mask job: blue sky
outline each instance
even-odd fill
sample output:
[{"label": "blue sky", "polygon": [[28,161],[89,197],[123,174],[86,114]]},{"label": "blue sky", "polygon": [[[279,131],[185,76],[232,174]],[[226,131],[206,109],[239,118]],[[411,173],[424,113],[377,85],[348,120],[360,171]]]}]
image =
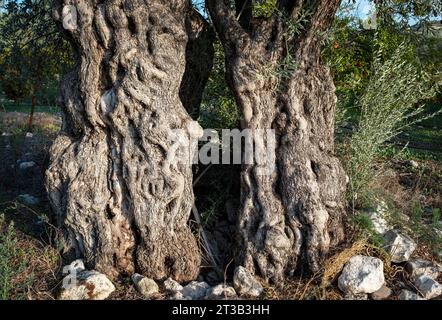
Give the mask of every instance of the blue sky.
[{"label": "blue sky", "polygon": [[373,3],[367,0],[359,0],[357,3],[357,15],[362,18],[366,18],[370,13],[372,13],[374,8]]},{"label": "blue sky", "polygon": [[[373,14],[374,7],[373,2],[368,0],[360,0],[356,1],[356,15],[362,19],[366,19],[372,12]],[[412,25],[418,22],[418,20],[413,18],[410,18],[410,24]],[[439,21],[442,17],[442,16],[438,16],[440,17],[434,17],[434,19],[439,19]]]}]

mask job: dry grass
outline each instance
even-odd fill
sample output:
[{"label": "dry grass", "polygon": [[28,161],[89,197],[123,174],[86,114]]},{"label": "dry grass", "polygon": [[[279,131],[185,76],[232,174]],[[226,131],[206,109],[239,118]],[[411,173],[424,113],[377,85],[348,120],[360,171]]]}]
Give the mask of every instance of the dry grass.
[{"label": "dry grass", "polygon": [[[10,132],[15,132],[18,128],[26,130],[28,125],[29,118],[29,114],[18,112],[0,112],[0,126],[3,131]],[[59,131],[61,127],[61,118],[52,114],[35,112],[33,122],[34,127],[44,132],[48,132],[50,133]]]},{"label": "dry grass", "polygon": [[442,210],[442,164],[434,161],[421,161],[418,168],[414,168],[399,160],[391,164],[390,174],[380,177],[377,181],[378,188],[383,191],[383,198],[388,202],[393,214],[389,217],[389,221],[394,227],[407,233],[418,243],[418,248],[415,253],[415,256],[424,257],[429,260],[433,260],[436,252],[442,252],[442,238],[435,231],[437,224],[434,220],[439,218],[434,213]]},{"label": "dry grass", "polygon": [[[433,249],[436,244],[428,234],[431,227],[430,218],[424,216],[422,220],[418,222],[413,218],[413,206],[416,202],[426,208],[441,208],[442,196],[442,164],[432,161],[421,162],[419,169],[413,169],[403,161],[399,160],[390,164],[390,169],[386,171],[373,182],[377,194],[388,202],[390,207],[395,213],[391,219],[390,223],[413,237],[418,243],[418,248],[412,256],[436,262],[440,262],[434,255]],[[337,287],[336,282],[343,268],[350,258],[356,255],[374,256],[381,259],[384,263],[384,270],[386,285],[394,291],[391,299],[395,299],[404,285],[412,290],[417,291],[403,265],[392,264],[389,256],[383,249],[371,244],[367,238],[362,236],[361,230],[355,229],[348,224],[347,230],[348,238],[343,246],[335,249],[336,253],[331,256],[325,263],[322,271],[307,279],[298,279],[289,281],[282,289],[267,286],[265,292],[265,299],[281,299],[298,300],[309,299],[332,300],[340,300],[344,298],[342,293]],[[416,233],[417,223],[422,229],[420,233]]]},{"label": "dry grass", "polygon": [[403,270],[399,269],[391,264],[390,256],[383,250],[369,243],[365,237],[354,241],[347,241],[347,245],[340,248],[336,248],[336,253],[326,260],[323,269],[309,278],[300,277],[296,279],[289,280],[283,287],[278,289],[272,286],[266,285],[263,299],[278,300],[342,300],[344,297],[341,291],[337,288],[336,283],[337,279],[345,265],[353,256],[358,255],[373,256],[381,259],[384,263],[384,270],[387,283],[394,283],[396,279]]},{"label": "dry grass", "polygon": [[36,212],[31,208],[15,203],[5,203],[0,206],[1,211],[5,212],[0,222],[0,240],[4,241],[0,244],[2,247],[0,258],[3,269],[2,282],[4,291],[3,295],[9,299],[18,300],[22,299],[35,300],[47,300],[54,299],[53,292],[60,282],[59,276],[62,262],[58,250],[52,245],[51,240],[54,227],[47,223],[42,226],[44,232],[38,234],[41,236],[32,235],[28,228],[23,228],[23,224],[31,225],[35,225],[35,221],[39,218]]},{"label": "dry grass", "polygon": [[17,276],[12,279],[13,291],[11,295],[11,299],[46,300],[50,300],[54,299],[53,293],[59,282],[58,274],[61,266],[58,252],[52,247],[35,239],[18,232],[17,237],[19,248],[22,253],[12,265],[18,265],[23,263],[24,267],[22,271]]}]

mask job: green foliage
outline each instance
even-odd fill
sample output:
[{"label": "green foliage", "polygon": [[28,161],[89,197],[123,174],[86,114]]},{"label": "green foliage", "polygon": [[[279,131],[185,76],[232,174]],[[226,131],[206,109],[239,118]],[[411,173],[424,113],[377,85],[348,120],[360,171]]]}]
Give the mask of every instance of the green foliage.
[{"label": "green foliage", "polygon": [[386,145],[381,149],[379,154],[381,158],[386,159],[399,158],[405,160],[416,160],[431,161],[435,161],[442,162],[442,154],[439,152],[409,148],[399,147],[392,145]]},{"label": "green foliage", "polygon": [[9,300],[11,292],[14,288],[13,280],[21,271],[25,265],[24,260],[17,265],[17,261],[21,255],[13,223],[6,224],[4,216],[0,214],[0,300]]},{"label": "green foliage", "polygon": [[432,225],[436,227],[437,226],[439,225],[439,222],[441,218],[441,209],[437,208],[433,208],[432,213]]},{"label": "green foliage", "polygon": [[205,200],[209,202],[209,204],[201,214],[202,222],[202,227],[205,229],[209,229],[213,227],[214,225],[218,220],[221,214],[225,209],[224,203],[225,204],[226,199],[222,199],[225,197],[220,197],[219,194],[212,194],[212,196]]},{"label": "green foliage", "polygon": [[331,71],[334,81],[338,98],[336,121],[337,127],[345,122],[348,116],[359,113],[359,110],[355,109],[358,97],[362,94],[364,89],[367,85],[371,75],[371,64],[373,60],[373,31],[360,30],[355,27],[356,22],[354,17],[344,16],[337,16],[329,35],[328,43],[324,48],[323,53],[323,57]]},{"label": "green foliage", "polygon": [[8,98],[17,101],[33,95],[40,95],[50,92],[53,96],[54,88],[58,86],[59,75],[72,65],[72,54],[70,46],[63,39],[52,18],[50,8],[51,0],[28,0],[24,1],[10,0],[4,3],[0,17],[0,34],[2,41],[0,41],[0,85]]},{"label": "green foliage", "polygon": [[[376,5],[378,21],[376,30],[363,30],[360,18],[354,15],[356,8],[350,1],[343,3],[330,30],[327,44],[324,48],[323,55],[332,72],[337,90],[338,100],[338,110],[337,125],[340,125],[342,120],[349,120],[357,123],[355,116],[359,116],[361,111],[357,103],[360,96],[364,94],[365,89],[372,78],[372,66],[376,55],[380,55],[383,61],[391,57],[402,43],[407,43],[415,48],[406,59],[410,62],[419,60],[419,68],[427,73],[432,75],[430,80],[433,84],[442,83],[442,60],[441,39],[431,38],[420,30],[431,21],[432,14],[441,6],[441,2],[421,1],[380,1]],[[418,20],[416,26],[410,27],[412,17],[414,25]],[[349,115],[351,119],[341,116],[345,114]],[[425,10],[417,10],[418,7],[425,8]]]},{"label": "green foliage", "polygon": [[295,17],[289,16],[284,12],[278,11],[276,8],[272,11],[275,12],[282,23],[284,31],[282,37],[284,39],[285,53],[283,59],[275,64],[274,63],[270,63],[263,68],[260,73],[260,76],[266,79],[273,79],[275,84],[275,90],[283,89],[286,82],[285,80],[290,80],[294,72],[296,71],[298,64],[294,55],[296,50],[296,38],[305,30],[305,26],[308,22],[311,16],[311,12],[304,10],[299,13]]},{"label": "green foliage", "polygon": [[241,116],[239,109],[236,104],[235,100],[225,80],[225,58],[221,43],[218,40],[215,44],[215,56],[214,67],[204,93],[199,121],[204,128],[217,129],[229,129],[238,128]]},{"label": "green foliage", "polygon": [[370,242],[374,245],[380,247],[383,245],[384,241],[383,237],[375,231],[375,229],[374,225],[372,221],[368,216],[367,214],[363,213],[358,215],[354,216],[354,221],[356,224],[367,237]]},{"label": "green foliage", "polygon": [[373,35],[371,31],[362,31],[357,29],[352,26],[353,20],[347,17],[343,19],[337,18],[332,29],[332,39],[323,52],[323,56],[332,71],[336,86],[339,90],[338,94],[342,95],[351,92],[355,95],[359,94],[367,83],[371,72],[371,63],[373,59]]},{"label": "green foliage", "polygon": [[378,1],[376,7],[377,7],[378,15],[383,24],[398,24],[402,26],[409,26],[412,20],[418,19],[422,21],[431,19],[432,18],[440,16],[442,9],[442,1],[438,0],[390,0],[386,1]]},{"label": "green foliage", "polygon": [[349,147],[350,160],[347,165],[347,171],[350,177],[350,200],[364,202],[370,193],[370,185],[379,173],[380,168],[374,169],[374,163],[384,144],[397,135],[406,127],[421,120],[420,116],[424,110],[422,106],[416,108],[416,104],[432,97],[436,94],[436,88],[431,82],[431,78],[419,66],[417,57],[410,59],[413,55],[413,48],[402,43],[388,59],[382,60],[382,50],[377,51],[373,65],[372,77],[364,93],[358,100],[361,112],[358,128],[350,140]]},{"label": "green foliage", "polygon": [[254,16],[265,17],[269,17],[273,14],[277,7],[277,0],[265,0],[261,1],[254,1],[253,4],[253,14]]},{"label": "green foliage", "polygon": [[436,254],[442,250],[442,237],[439,235],[435,226],[438,224],[439,219],[435,221],[436,218],[440,218],[440,209],[433,209],[432,214],[432,223],[428,224],[424,222],[424,209],[421,202],[417,199],[412,203],[411,218],[410,222],[408,226],[416,240],[429,246]]}]

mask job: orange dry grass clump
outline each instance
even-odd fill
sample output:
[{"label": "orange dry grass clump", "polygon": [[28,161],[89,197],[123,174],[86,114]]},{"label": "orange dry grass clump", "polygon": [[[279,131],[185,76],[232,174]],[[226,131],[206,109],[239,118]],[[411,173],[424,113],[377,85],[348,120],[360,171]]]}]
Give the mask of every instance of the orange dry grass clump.
[{"label": "orange dry grass clump", "polygon": [[308,299],[331,300],[339,300],[343,298],[341,293],[334,284],[345,265],[354,255],[361,255],[374,256],[380,258],[384,263],[384,268],[387,281],[397,273],[391,265],[391,261],[387,253],[383,250],[369,243],[367,239],[363,238],[355,241],[347,247],[341,250],[326,261],[322,270],[308,279],[299,278],[299,280],[289,281],[281,289],[277,289],[267,286],[265,292],[265,299],[279,299],[302,300]]}]

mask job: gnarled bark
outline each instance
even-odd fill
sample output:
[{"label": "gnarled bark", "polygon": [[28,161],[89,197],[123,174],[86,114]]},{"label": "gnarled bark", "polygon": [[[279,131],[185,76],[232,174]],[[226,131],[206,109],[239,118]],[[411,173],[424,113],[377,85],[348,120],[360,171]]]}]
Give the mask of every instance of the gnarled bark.
[{"label": "gnarled bark", "polygon": [[[304,32],[289,38],[287,27],[278,14],[268,18],[251,18],[251,0],[238,0],[236,4],[244,7],[249,18],[237,18],[224,0],[206,0],[213,21],[226,52],[226,73],[229,84],[243,113],[243,127],[255,131],[259,129],[275,129],[277,140],[275,155],[275,172],[262,175],[260,164],[244,165],[242,175],[242,207],[239,214],[240,253],[237,263],[269,280],[280,282],[285,275],[294,273],[298,266],[308,271],[318,271],[329,249],[341,240],[343,235],[341,221],[344,210],[345,174],[334,153],[334,124],[336,100],[335,89],[329,71],[320,59],[320,34],[330,26],[340,2],[336,0],[298,1],[278,1],[278,9],[287,17],[295,18],[304,12],[310,12],[308,21],[298,26]],[[286,60],[288,54],[292,55],[297,66],[292,70],[285,68],[286,75],[275,74]],[[254,144],[261,143],[255,139]],[[268,145],[270,141],[263,140]]]},{"label": "gnarled bark", "polygon": [[[192,176],[191,164],[171,162],[168,156],[174,143],[169,138],[172,129],[184,129],[189,137],[199,135],[200,129],[185,110],[194,110],[200,98],[210,70],[212,53],[209,30],[200,16],[193,12],[189,0],[58,0],[53,3],[55,20],[63,23],[63,8],[68,5],[74,6],[78,17],[75,27],[66,31],[77,53],[77,68],[63,80],[60,100],[64,115],[63,127],[51,150],[51,164],[47,172],[47,189],[56,218],[64,233],[66,248],[73,256],[84,258],[88,266],[96,269],[114,278],[121,274],[131,274],[136,271],[155,279],[162,279],[170,276],[179,281],[194,280],[199,273],[200,254],[196,241],[187,224],[193,203]],[[200,47],[205,58],[198,71],[193,71],[185,51],[190,48]],[[186,81],[196,78],[192,73],[197,72],[199,81],[194,91],[179,89],[191,87]]]}]

